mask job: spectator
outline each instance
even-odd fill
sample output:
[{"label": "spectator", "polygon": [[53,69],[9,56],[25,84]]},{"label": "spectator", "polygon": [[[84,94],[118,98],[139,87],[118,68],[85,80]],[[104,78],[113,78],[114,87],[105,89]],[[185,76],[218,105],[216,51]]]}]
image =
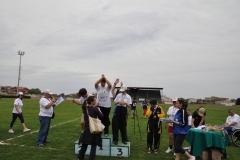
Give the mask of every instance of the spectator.
[{"label": "spectator", "polygon": [[[167,150],[166,149],[166,153],[170,153],[172,150],[173,146],[173,142],[174,138],[173,135],[174,135],[172,130],[173,128],[173,124],[171,123],[167,123],[165,124],[165,128],[167,128],[168,132],[169,142],[169,146]],[[174,106],[169,107],[168,111],[167,112],[167,117],[172,120],[173,120],[176,113],[177,113],[178,109],[176,106],[176,102],[178,99],[179,98],[175,97],[172,99],[173,105]]]},{"label": "spectator", "polygon": [[232,131],[236,129],[240,129],[240,117],[237,113],[236,115],[233,109],[229,109],[228,112],[229,115],[226,120],[226,123],[223,125],[225,130],[227,130],[230,135]]},{"label": "spectator", "polygon": [[131,97],[126,93],[127,87],[123,85],[119,91],[122,92],[118,94],[114,100],[114,101],[117,106],[115,114],[116,114],[114,126],[113,141],[116,146],[118,143],[118,130],[120,129],[121,134],[122,138],[122,142],[125,144],[127,144],[126,124],[127,116],[127,107],[130,107],[130,105],[132,102]]},{"label": "spectator", "polygon": [[183,141],[184,141],[189,129],[188,122],[188,117],[187,112],[186,110],[188,105],[187,102],[181,99],[180,100],[178,99],[176,103],[177,108],[179,109],[175,115],[173,120],[170,120],[167,122],[172,123],[173,123],[174,143],[175,152],[176,156],[175,160],[180,160],[180,153],[183,154],[188,157],[189,160],[195,160],[195,157],[191,155],[185,150],[182,147]]},{"label": "spectator", "polygon": [[111,108],[110,93],[112,86],[111,84],[105,76],[103,73],[102,76],[95,84],[95,88],[97,92],[97,102],[100,109],[104,116],[103,117],[101,120],[102,124],[105,126],[104,131],[104,135],[107,136],[108,136],[109,130],[110,121],[109,119],[109,115]]},{"label": "spectator", "polygon": [[[96,154],[96,146],[102,147],[102,142],[101,133],[97,134],[91,134],[89,128],[89,124],[88,115],[94,118],[102,118],[103,116],[103,115],[99,107],[96,107],[96,98],[92,96],[90,96],[83,104],[82,106],[84,115],[84,119],[85,123],[84,126],[84,130],[80,137],[79,142],[82,143],[82,146],[80,150],[79,149],[78,160],[83,160],[87,149],[88,145],[91,145],[91,149],[90,153],[89,160],[95,160]],[[87,111],[88,109],[88,113],[87,115]]]},{"label": "spectator", "polygon": [[23,96],[23,92],[19,92],[17,98],[18,99],[15,99],[14,103],[14,107],[12,113],[12,120],[10,124],[10,128],[8,132],[10,133],[14,133],[14,132],[12,128],[17,118],[19,118],[21,122],[23,128],[23,132],[27,132],[31,130],[29,129],[25,126],[24,119],[24,117],[22,111],[23,104],[22,99],[24,95]]},{"label": "spectator", "polygon": [[141,117],[146,118],[146,113],[148,105],[148,99],[146,97],[145,100],[142,102],[143,114]]},{"label": "spectator", "polygon": [[[148,134],[147,135],[147,141],[148,153],[150,153],[154,152],[154,154],[158,154],[158,151],[160,143],[160,135],[162,132],[162,123],[160,120],[160,118],[164,118],[165,114],[164,111],[161,106],[158,106],[157,102],[154,98],[152,101],[151,99],[149,103],[152,106],[147,109],[146,115],[149,119],[148,118],[147,130]],[[154,140],[154,149],[152,149],[152,146]]]},{"label": "spectator", "polygon": [[136,98],[134,97],[131,105],[132,117],[133,119],[135,115],[135,113],[137,103]]},{"label": "spectator", "polygon": [[39,104],[40,102],[40,108],[39,117],[40,125],[40,129],[38,133],[38,139],[37,143],[38,147],[44,147],[43,143],[47,143],[47,138],[50,126],[51,119],[53,114],[53,106],[54,106],[56,101],[54,97],[53,99],[51,96],[52,94],[50,90],[48,89],[47,88],[44,92],[44,96],[40,99]]},{"label": "spectator", "polygon": [[205,121],[206,112],[203,106],[199,107],[196,111],[193,112],[192,117],[192,121],[191,125],[193,129],[194,128],[205,124],[205,123],[204,119]]},{"label": "spectator", "polygon": [[192,118],[191,111],[189,110],[187,110],[188,118],[188,123],[190,129],[191,127]]}]

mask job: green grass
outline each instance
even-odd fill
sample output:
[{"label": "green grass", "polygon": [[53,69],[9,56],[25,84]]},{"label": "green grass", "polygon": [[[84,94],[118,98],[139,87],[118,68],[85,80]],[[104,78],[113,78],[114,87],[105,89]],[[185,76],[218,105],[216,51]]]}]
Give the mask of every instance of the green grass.
[{"label": "green grass", "polygon": [[[13,105],[14,99],[0,99],[0,106],[1,113],[0,124],[0,142],[6,143],[9,145],[0,145],[0,159],[3,160],[19,159],[28,160],[26,159],[43,160],[55,159],[64,160],[74,160],[78,156],[74,154],[74,143],[79,137],[81,130],[80,124],[81,108],[70,101],[65,101],[55,108],[56,117],[51,122],[52,127],[49,132],[48,140],[50,141],[45,148],[38,148],[36,145],[39,127],[38,115],[39,111],[39,100],[23,100],[24,105],[23,108],[23,112],[26,126],[32,130],[28,133],[24,133],[19,120],[16,121],[13,127],[15,134],[8,134],[9,125],[11,121]],[[139,129],[136,120],[135,132],[134,136],[134,121],[129,114],[129,117],[127,127],[128,136],[131,143],[131,151],[129,160],[165,159],[174,159],[173,154],[166,154],[165,151],[168,146],[168,141],[167,130],[163,128],[163,132],[161,136],[161,142],[158,155],[151,154],[147,154],[146,141],[146,127],[147,119],[140,118],[142,111],[141,107],[138,105],[137,109],[139,120],[142,138],[141,140]],[[231,107],[219,106],[205,106],[206,110],[207,110],[206,123],[216,125],[224,123],[228,115],[226,110]],[[232,145],[227,147],[227,152],[230,160],[234,160],[239,159],[239,148]],[[115,157],[103,157],[97,156],[97,160],[123,159],[127,158]],[[200,105],[191,105],[187,108],[193,112]],[[161,105],[166,113],[170,105]],[[240,114],[240,107],[233,107],[236,113]],[[184,146],[189,146],[188,142],[184,142]],[[185,156],[181,155],[181,159],[187,159]],[[112,113],[110,113],[110,120],[112,117]],[[87,154],[84,159],[88,159]]]}]

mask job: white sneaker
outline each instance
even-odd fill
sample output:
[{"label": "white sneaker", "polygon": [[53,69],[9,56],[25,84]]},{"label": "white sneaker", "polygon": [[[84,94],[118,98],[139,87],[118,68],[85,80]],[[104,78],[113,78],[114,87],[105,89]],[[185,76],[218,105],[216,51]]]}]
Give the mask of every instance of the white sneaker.
[{"label": "white sneaker", "polygon": [[10,133],[14,133],[15,132],[11,129],[10,128],[8,132]]},{"label": "white sneaker", "polygon": [[172,148],[171,150],[169,146],[168,149],[167,148],[166,153],[170,153],[172,150]]},{"label": "white sneaker", "polygon": [[27,128],[26,127],[23,131],[23,132],[27,132],[31,130]]},{"label": "white sneaker", "polygon": [[174,156],[176,156],[176,153],[174,153]]},{"label": "white sneaker", "polygon": [[196,159],[195,156],[191,156],[191,158],[187,160],[195,160]]},{"label": "white sneaker", "polygon": [[152,153],[152,149],[150,148],[148,148],[148,152],[146,153],[151,154]]}]

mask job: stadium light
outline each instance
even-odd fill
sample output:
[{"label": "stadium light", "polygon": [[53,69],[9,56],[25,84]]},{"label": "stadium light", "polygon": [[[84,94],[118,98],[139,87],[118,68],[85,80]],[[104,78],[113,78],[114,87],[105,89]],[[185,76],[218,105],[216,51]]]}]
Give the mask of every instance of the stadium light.
[{"label": "stadium light", "polygon": [[20,60],[19,67],[18,80],[17,91],[17,95],[19,91],[19,84],[20,78],[21,64],[21,57],[26,53],[24,52],[18,51],[18,55],[20,55]]}]

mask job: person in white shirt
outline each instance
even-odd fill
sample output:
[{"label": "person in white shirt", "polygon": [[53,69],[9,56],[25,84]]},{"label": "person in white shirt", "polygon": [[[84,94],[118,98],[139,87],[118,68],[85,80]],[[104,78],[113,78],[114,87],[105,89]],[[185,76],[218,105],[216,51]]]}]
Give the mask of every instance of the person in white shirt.
[{"label": "person in white shirt", "polygon": [[187,110],[188,118],[188,123],[190,129],[191,127],[192,118],[191,111],[189,110]]},{"label": "person in white shirt", "polygon": [[104,135],[107,136],[108,136],[110,123],[109,115],[111,108],[110,93],[112,86],[111,84],[105,76],[103,73],[101,77],[95,84],[95,88],[97,93],[97,103],[100,108],[100,109],[104,116],[103,117],[101,120],[102,124],[105,126],[104,131]]},{"label": "person in white shirt", "polygon": [[118,130],[120,130],[122,138],[122,142],[125,144],[127,144],[126,124],[127,116],[127,107],[131,107],[129,106],[133,103],[132,102],[130,95],[128,95],[126,91],[127,91],[127,88],[124,84],[119,91],[122,92],[118,94],[114,100],[114,102],[117,106],[115,114],[115,121],[113,135],[113,142],[116,146],[118,143]]},{"label": "person in white shirt", "polygon": [[14,107],[12,113],[12,120],[10,124],[10,128],[8,132],[10,133],[14,133],[14,132],[12,128],[17,118],[19,118],[21,122],[23,128],[23,132],[27,132],[31,130],[29,129],[25,126],[24,119],[24,117],[22,111],[23,104],[22,99],[24,95],[23,96],[23,92],[19,92],[17,98],[18,99],[15,99],[14,103]]},{"label": "person in white shirt", "polygon": [[[173,147],[174,135],[172,130],[173,128],[173,123],[166,123],[165,128],[169,129],[168,130],[169,140],[169,146],[167,150],[166,149],[166,153],[169,153],[174,150],[172,149]],[[168,111],[167,112],[167,117],[171,120],[173,120],[175,115],[179,109],[177,108],[176,103],[176,102],[178,99],[179,98],[175,97],[172,99],[173,105],[174,106],[169,107]]]},{"label": "person in white shirt", "polygon": [[40,106],[39,118],[40,124],[40,129],[38,133],[38,139],[37,143],[38,147],[44,147],[43,143],[47,143],[47,138],[50,126],[51,119],[53,114],[53,106],[54,106],[56,101],[55,98],[52,98],[52,94],[50,90],[48,89],[47,88],[44,92],[44,96],[41,98],[39,102]]},{"label": "person in white shirt", "polygon": [[230,133],[228,134],[230,134],[232,130],[239,129],[240,129],[240,117],[237,113],[236,115],[233,109],[229,109],[228,111],[229,115],[226,120],[226,123],[223,125],[225,129],[226,130]]},{"label": "person in white shirt", "polygon": [[[72,99],[72,102],[78,105],[82,105],[83,104],[85,100],[87,100],[89,96],[93,96],[90,94],[88,94],[86,89],[85,88],[81,88],[78,93],[78,94],[80,97],[80,99],[78,100]],[[84,115],[83,112],[81,118],[80,122],[82,130],[84,129],[84,123],[85,125],[84,119]]]}]

